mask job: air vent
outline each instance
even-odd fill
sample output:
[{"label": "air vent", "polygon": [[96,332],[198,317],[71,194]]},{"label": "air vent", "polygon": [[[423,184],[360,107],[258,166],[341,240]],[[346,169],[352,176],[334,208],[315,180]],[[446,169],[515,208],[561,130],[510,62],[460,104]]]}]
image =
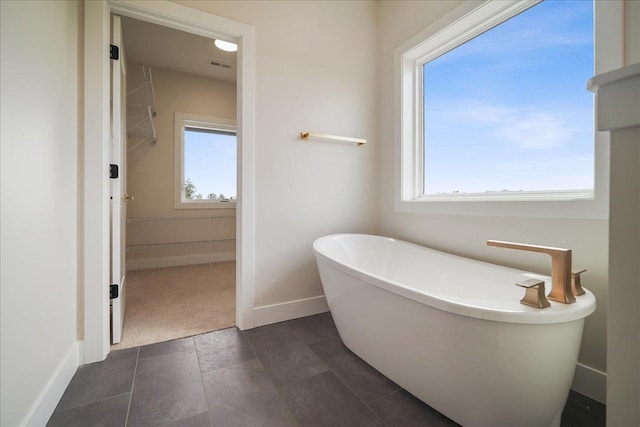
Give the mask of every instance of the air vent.
[{"label": "air vent", "polygon": [[211,65],[223,68],[230,69],[231,67],[232,66],[215,60],[210,60],[210,65]]}]

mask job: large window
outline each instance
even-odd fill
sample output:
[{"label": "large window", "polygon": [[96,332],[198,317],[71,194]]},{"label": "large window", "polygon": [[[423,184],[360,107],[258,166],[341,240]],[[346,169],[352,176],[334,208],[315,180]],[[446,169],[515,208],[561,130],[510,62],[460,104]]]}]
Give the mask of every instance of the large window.
[{"label": "large window", "polygon": [[[594,75],[595,32],[594,27],[594,3],[589,1],[489,1],[471,10],[454,11],[458,16],[427,30],[423,39],[415,38],[397,50],[400,117],[400,160],[397,185],[396,208],[400,210],[444,213],[507,214],[534,216],[602,217],[606,198],[603,192],[603,169],[598,178],[598,157],[594,142],[593,96],[586,89],[586,81]],[[457,204],[452,210],[441,206]]]},{"label": "large window", "polygon": [[427,60],[423,66],[423,94],[424,194],[496,193],[536,191],[593,190],[594,145],[593,140],[593,96],[585,88],[585,83],[593,74],[593,4],[588,1],[544,1],[436,58]]},{"label": "large window", "polygon": [[235,122],[231,120],[218,118],[175,113],[175,198],[174,207],[178,209],[222,208],[234,207],[236,198],[237,187],[236,183],[237,147]]}]

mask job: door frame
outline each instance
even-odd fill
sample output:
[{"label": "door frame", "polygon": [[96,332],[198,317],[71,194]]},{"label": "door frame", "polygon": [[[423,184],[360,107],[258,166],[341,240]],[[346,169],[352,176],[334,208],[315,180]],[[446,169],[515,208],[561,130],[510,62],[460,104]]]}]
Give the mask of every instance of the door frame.
[{"label": "door frame", "polygon": [[104,360],[110,350],[109,321],[109,174],[109,113],[110,63],[109,54],[111,13],[129,17],[210,38],[219,38],[238,43],[237,99],[238,155],[237,173],[238,199],[236,206],[236,324],[241,330],[254,328],[255,247],[255,30],[253,26],[166,1],[117,0],[85,1],[84,42],[84,128],[83,183],[83,249],[82,253],[83,315],[81,322],[84,327],[84,364]]}]

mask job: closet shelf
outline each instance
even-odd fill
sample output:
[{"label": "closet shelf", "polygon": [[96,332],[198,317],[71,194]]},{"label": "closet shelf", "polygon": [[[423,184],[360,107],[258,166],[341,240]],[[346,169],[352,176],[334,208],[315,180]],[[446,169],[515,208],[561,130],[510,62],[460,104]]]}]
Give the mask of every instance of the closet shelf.
[{"label": "closet shelf", "polygon": [[127,135],[130,141],[134,143],[126,151],[130,151],[143,144],[149,141],[153,144],[157,143],[157,138],[154,120],[157,114],[155,95],[151,70],[151,66],[143,65],[138,68],[136,68],[130,72],[130,80],[139,83],[136,87],[127,93]]}]

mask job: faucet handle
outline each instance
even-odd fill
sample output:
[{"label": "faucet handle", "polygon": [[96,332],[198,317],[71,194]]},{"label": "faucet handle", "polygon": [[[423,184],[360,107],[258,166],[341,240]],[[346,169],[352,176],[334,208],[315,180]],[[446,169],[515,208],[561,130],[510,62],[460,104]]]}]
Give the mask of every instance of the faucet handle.
[{"label": "faucet handle", "polygon": [[571,283],[572,293],[576,296],[580,296],[585,294],[584,290],[581,286],[581,282],[580,277],[581,273],[588,271],[585,269],[579,271],[571,273]]},{"label": "faucet handle", "polygon": [[545,295],[545,282],[537,279],[530,279],[519,282],[515,284],[526,289],[524,298],[520,302],[525,305],[540,309],[550,307],[550,304]]}]

